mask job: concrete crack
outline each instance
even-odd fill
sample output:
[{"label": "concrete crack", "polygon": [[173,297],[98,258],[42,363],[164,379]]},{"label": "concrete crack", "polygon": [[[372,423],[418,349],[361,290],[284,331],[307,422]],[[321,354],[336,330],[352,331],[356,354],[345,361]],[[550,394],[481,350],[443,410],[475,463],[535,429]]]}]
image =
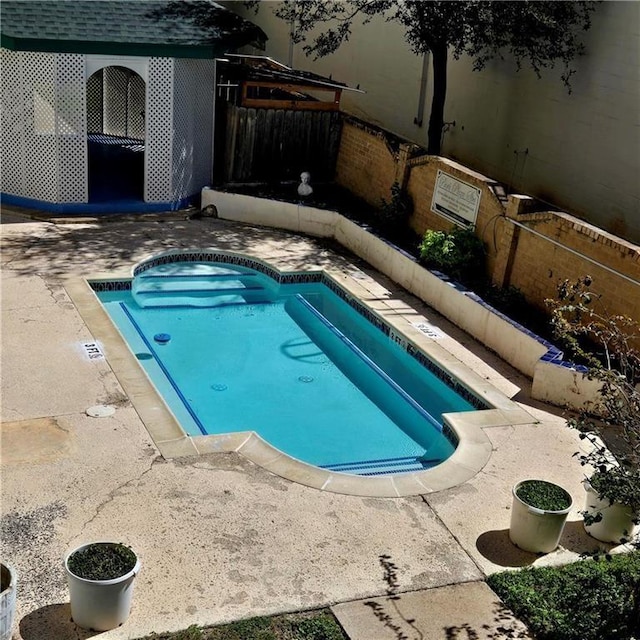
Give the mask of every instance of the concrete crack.
[{"label": "concrete crack", "polygon": [[148,468],[138,475],[122,483],[110,491],[105,499],[96,507],[95,512],[91,518],[84,522],[78,535],[82,535],[85,530],[94,522],[105,508],[118,497],[118,492],[119,492],[126,487],[135,483],[140,483],[145,476],[152,471],[155,465],[159,460],[160,456],[157,456],[153,459],[152,459]]}]

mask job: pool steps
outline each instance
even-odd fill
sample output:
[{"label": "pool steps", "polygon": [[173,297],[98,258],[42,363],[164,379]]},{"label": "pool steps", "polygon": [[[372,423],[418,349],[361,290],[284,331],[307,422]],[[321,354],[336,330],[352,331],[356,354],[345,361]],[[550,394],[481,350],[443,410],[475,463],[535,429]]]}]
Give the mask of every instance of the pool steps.
[{"label": "pool steps", "polygon": [[392,473],[396,473],[416,471],[421,471],[436,466],[442,462],[442,458],[428,459],[421,457],[409,457],[403,457],[377,460],[355,461],[349,463],[331,464],[319,465],[324,469],[331,471],[368,476],[385,475]]},{"label": "pool steps", "polygon": [[270,300],[269,289],[262,284],[258,274],[203,274],[192,276],[181,274],[143,274],[135,277],[132,284],[132,295],[137,304],[142,307],[173,307],[184,306],[213,307],[231,304],[255,303]]}]

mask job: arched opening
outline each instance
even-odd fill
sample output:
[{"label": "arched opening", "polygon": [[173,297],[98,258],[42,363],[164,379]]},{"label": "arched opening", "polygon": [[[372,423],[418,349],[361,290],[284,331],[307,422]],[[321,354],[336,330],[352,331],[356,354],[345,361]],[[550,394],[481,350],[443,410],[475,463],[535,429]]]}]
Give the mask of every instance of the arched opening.
[{"label": "arched opening", "polygon": [[140,202],[144,200],[145,112],[146,87],[143,78],[132,70],[122,66],[109,66],[96,71],[87,79],[87,129],[89,203],[123,202]]}]

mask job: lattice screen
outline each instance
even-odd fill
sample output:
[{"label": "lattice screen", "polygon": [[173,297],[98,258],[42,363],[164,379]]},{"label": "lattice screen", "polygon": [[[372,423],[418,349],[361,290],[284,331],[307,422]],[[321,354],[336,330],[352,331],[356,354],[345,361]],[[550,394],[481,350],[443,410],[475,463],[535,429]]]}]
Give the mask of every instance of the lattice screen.
[{"label": "lattice screen", "polygon": [[58,54],[56,58],[56,126],[58,175],[57,202],[88,202],[87,165],[85,68],[85,57],[79,54]]},{"label": "lattice screen", "polygon": [[108,66],[94,73],[87,81],[87,112],[88,132],[93,133],[100,133],[142,140],[145,140],[145,108],[146,88],[144,80],[135,72],[122,66]]},{"label": "lattice screen", "polygon": [[3,49],[2,95],[3,117],[2,139],[3,155],[3,192],[50,202],[87,202],[86,174],[86,140],[84,94],[84,59],[83,55],[27,52],[11,52]]},{"label": "lattice screen", "polygon": [[173,152],[173,172],[172,199],[176,201],[192,194],[211,182],[212,156],[212,127],[213,107],[214,61],[177,59],[174,68],[174,104],[173,121],[174,125]]},{"label": "lattice screen", "polygon": [[87,81],[86,95],[87,105],[87,129],[88,133],[104,133],[103,116],[103,70],[101,69],[89,77]]},{"label": "lattice screen", "polygon": [[145,166],[146,183],[145,188],[145,201],[153,202],[171,201],[172,191],[172,125],[173,107],[172,103],[173,93],[173,59],[167,58],[150,58],[148,74],[147,117],[147,132]]},{"label": "lattice screen", "polygon": [[0,75],[2,100],[1,123],[2,138],[1,145],[2,171],[2,191],[14,194],[21,194],[23,189],[22,166],[23,132],[23,108],[24,98],[21,80],[21,54],[4,49],[2,49],[2,71]]},{"label": "lattice screen", "polygon": [[24,97],[24,114],[25,118],[23,136],[23,157],[22,168],[24,173],[23,196],[57,202],[57,179],[58,163],[55,130],[55,54],[24,52],[22,56],[22,78]]}]

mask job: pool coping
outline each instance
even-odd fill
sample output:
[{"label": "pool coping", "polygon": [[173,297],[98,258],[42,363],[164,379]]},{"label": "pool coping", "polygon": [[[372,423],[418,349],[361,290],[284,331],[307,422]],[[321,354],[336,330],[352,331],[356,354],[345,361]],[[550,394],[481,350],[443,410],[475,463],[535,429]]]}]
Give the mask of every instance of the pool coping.
[{"label": "pool coping", "polygon": [[[275,448],[253,431],[220,435],[190,436],[185,433],[99,301],[90,283],[117,280],[130,280],[142,261],[133,266],[130,272],[98,273],[65,280],[65,289],[100,347],[106,359],[161,454],[166,459],[205,454],[234,452],[277,475],[319,490],[364,497],[403,497],[426,494],[460,485],[474,477],[488,462],[493,446],[485,430],[490,428],[537,423],[535,418],[415,326],[422,316],[409,306],[405,308],[406,314],[390,303],[393,299],[391,292],[368,301],[371,295],[354,275],[335,270],[313,268],[335,282],[449,374],[492,408],[467,412],[444,414],[445,425],[453,431],[458,441],[457,448],[447,460],[430,469],[379,476],[361,476],[322,469],[296,459]],[[195,251],[240,256],[231,252],[214,249],[191,249],[162,252],[153,258],[167,254],[176,255]],[[303,274],[312,272],[280,270],[264,259],[249,257],[279,274]]]}]

